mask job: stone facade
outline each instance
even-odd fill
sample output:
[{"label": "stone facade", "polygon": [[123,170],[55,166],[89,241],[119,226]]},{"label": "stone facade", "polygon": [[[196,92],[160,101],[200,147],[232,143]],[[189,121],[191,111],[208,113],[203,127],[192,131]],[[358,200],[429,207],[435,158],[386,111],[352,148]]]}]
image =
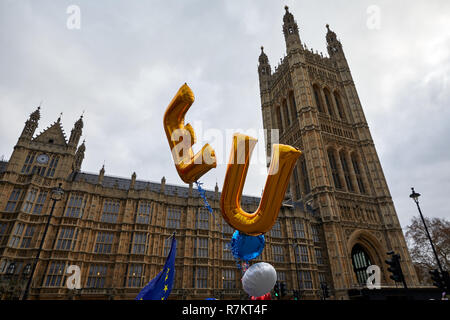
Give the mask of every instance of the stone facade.
[{"label": "stone facade", "polygon": [[[240,281],[242,274],[228,247],[234,230],[221,218],[219,205],[220,193],[217,184],[214,191],[206,191],[207,199],[214,211],[214,219],[208,212],[195,186],[177,186],[166,184],[164,176],[160,183],[137,180],[134,172],[129,180],[107,175],[103,166],[97,175],[80,171],[86,149],[85,142],[79,143],[83,126],[83,118],[77,120],[67,142],[59,119],[40,134],[34,136],[40,116],[39,108],[30,116],[9,160],[0,162],[0,271],[1,278],[0,293],[3,299],[18,298],[23,294],[29,270],[38,249],[52,206],[51,191],[61,183],[65,194],[62,200],[56,203],[33,279],[30,294],[30,299],[134,299],[141,288],[161,270],[168,253],[170,235],[176,231],[177,246],[175,283],[170,299],[203,299],[210,297],[225,299],[237,299],[248,298],[242,288]],[[318,299],[321,281],[329,281],[326,253],[321,247],[323,238],[318,232],[318,220],[313,210],[304,210],[302,202],[293,202],[286,198],[273,231],[266,235],[266,244],[263,254],[255,261],[265,261],[273,264],[278,273],[279,280],[286,283],[289,296],[302,285],[304,298]],[[65,272],[69,265],[78,265],[81,271],[81,290],[68,290],[66,283],[69,274]],[[251,213],[259,206],[259,197],[242,196],[242,207]]]},{"label": "stone facade", "polygon": [[[300,41],[299,28],[287,6],[283,20],[283,29],[286,45],[286,55],[273,71],[262,46],[258,65],[263,123],[265,129],[279,129],[279,142],[299,148],[303,153],[291,178],[290,193],[296,201],[310,202],[321,218],[333,286],[337,298],[346,298],[347,289],[359,285],[357,274],[361,277],[360,264],[357,260],[358,252],[373,264],[379,265],[382,272],[381,281],[383,285],[395,285],[390,278],[384,261],[387,257],[386,252],[393,250],[402,257],[402,268],[409,286],[416,286],[418,282],[385,178],[341,43],[327,24],[326,39],[329,57],[308,48]],[[268,138],[266,142],[267,155],[271,153],[272,141]]]},{"label": "stone facade", "polygon": [[[206,191],[207,198],[214,211],[213,218],[207,210],[195,186],[178,186],[167,184],[163,176],[160,183],[138,180],[134,172],[129,179],[106,175],[103,166],[97,175],[80,171],[87,145],[80,143],[83,127],[83,116],[75,124],[67,140],[60,119],[39,134],[35,135],[40,119],[40,107],[27,120],[9,161],[0,161],[0,295],[2,299],[20,298],[42,238],[44,243],[32,282],[29,299],[134,299],[141,288],[161,270],[168,253],[170,235],[175,231],[178,242],[175,266],[176,272],[171,299],[240,299],[247,298],[240,281],[242,274],[228,247],[234,231],[221,218],[219,205],[220,193],[217,184],[214,191]],[[305,299],[318,299],[322,296],[321,283],[327,283],[332,299],[345,299],[349,289],[365,287],[359,260],[362,256],[382,269],[381,282],[382,286],[394,286],[387,273],[384,261],[389,250],[400,253],[407,283],[412,288],[417,282],[396,213],[341,44],[329,28],[326,38],[330,57],[324,57],[307,49],[300,41],[297,23],[286,7],[283,28],[288,52],[273,73],[264,51],[259,58],[259,73],[264,129],[280,129],[280,142],[298,147],[305,154],[298,162],[291,179],[290,187],[274,227],[266,236],[266,245],[262,255],[254,262],[263,261],[273,264],[278,274],[278,280],[286,283],[289,299],[297,289]],[[66,268],[75,264],[81,269],[81,290],[71,290],[66,287]],[[242,196],[242,207],[249,212],[256,211],[260,198]],[[51,199],[51,190],[60,184],[64,190],[63,200],[55,202]],[[47,234],[43,237],[53,203],[55,205]],[[266,143],[268,155],[271,151],[269,139]]]}]

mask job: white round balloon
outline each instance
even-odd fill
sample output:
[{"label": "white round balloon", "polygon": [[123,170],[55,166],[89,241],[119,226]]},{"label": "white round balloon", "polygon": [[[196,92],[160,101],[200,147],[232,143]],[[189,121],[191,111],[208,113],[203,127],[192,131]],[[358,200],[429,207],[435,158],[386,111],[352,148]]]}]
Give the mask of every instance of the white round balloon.
[{"label": "white round balloon", "polygon": [[242,283],[244,291],[251,296],[258,297],[262,296],[270,291],[274,286],[277,280],[277,276],[275,268],[270,264],[265,262],[261,262],[250,266],[244,274],[242,278]]}]

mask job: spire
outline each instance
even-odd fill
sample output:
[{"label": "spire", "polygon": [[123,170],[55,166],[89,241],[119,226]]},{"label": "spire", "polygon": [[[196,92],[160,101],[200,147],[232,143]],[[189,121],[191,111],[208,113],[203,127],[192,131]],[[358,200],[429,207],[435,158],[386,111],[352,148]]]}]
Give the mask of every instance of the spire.
[{"label": "spire", "polygon": [[130,189],[134,189],[136,181],[136,177],[137,177],[135,172],[133,172],[131,179],[130,185]]},{"label": "spire", "polygon": [[76,152],[74,160],[74,164],[73,167],[74,171],[79,171],[81,170],[81,166],[85,156],[85,151],[86,149],[85,144],[85,140],[83,140],[82,144],[79,146]]},{"label": "spire", "polygon": [[288,6],[285,6],[285,10],[286,10],[285,14],[283,18],[283,31],[285,38],[287,51],[292,48],[296,46],[300,46],[301,44],[297,22],[295,20],[293,15],[289,11],[289,10]]},{"label": "spire", "polygon": [[161,180],[160,192],[164,194],[165,190],[166,179],[164,175]]},{"label": "spire", "polygon": [[81,115],[79,119],[75,122],[74,127],[71,132],[71,134],[69,140],[69,145],[73,147],[76,147],[78,144],[82,134],[83,124],[83,115]]},{"label": "spire", "polygon": [[263,76],[270,76],[271,74],[271,69],[267,55],[264,52],[264,48],[265,47],[261,46],[261,53],[259,57],[259,59],[258,72],[260,77]]},{"label": "spire", "polygon": [[35,111],[30,114],[29,119],[25,122],[25,126],[20,137],[20,138],[31,139],[33,136],[38,126],[38,123],[40,119],[40,104]]},{"label": "spire", "polygon": [[327,49],[330,57],[332,57],[338,53],[342,53],[342,46],[341,42],[337,39],[336,33],[331,30],[330,29],[329,24],[326,24],[327,32],[326,37],[327,45]]},{"label": "spire", "polygon": [[103,182],[105,171],[104,163],[100,171],[99,170],[98,183],[99,184],[101,185]]},{"label": "spire", "polygon": [[36,122],[40,120],[40,105],[39,105],[36,110],[32,113],[30,115],[30,120],[36,121]]}]

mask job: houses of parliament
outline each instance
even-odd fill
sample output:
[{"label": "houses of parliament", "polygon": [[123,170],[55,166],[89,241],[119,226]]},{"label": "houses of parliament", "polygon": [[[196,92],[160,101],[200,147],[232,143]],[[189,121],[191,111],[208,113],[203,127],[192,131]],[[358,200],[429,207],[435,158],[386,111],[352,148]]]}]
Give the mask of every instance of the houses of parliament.
[{"label": "houses of parliament", "polygon": [[[96,175],[81,170],[86,148],[82,138],[83,116],[76,121],[67,141],[59,118],[41,133],[37,134],[41,111],[38,107],[27,119],[9,160],[0,162],[0,299],[22,299],[42,240],[42,247],[29,287],[28,299],[134,299],[140,290],[161,271],[170,248],[170,237],[175,231],[178,242],[175,264],[175,280],[170,299],[248,299],[241,285],[242,271],[238,268],[229,246],[234,230],[220,217],[220,187],[205,192],[214,213],[214,218],[206,209],[199,193],[192,185],[180,186],[168,184],[163,176],[159,183],[140,180],[134,172],[128,179],[107,175],[103,166]],[[265,234],[266,244],[262,255],[251,262],[268,262],[276,268],[278,281],[286,283],[288,299],[296,289],[301,292],[301,299],[324,299],[322,287],[325,283],[329,290],[329,299],[349,299],[354,291],[366,287],[367,266],[379,265],[381,288],[395,287],[385,262],[389,250],[401,255],[401,266],[409,287],[417,286],[418,282],[385,178],[341,43],[335,32],[326,26],[327,56],[315,53],[302,43],[297,22],[287,6],[283,19],[283,32],[286,44],[286,55],[273,70],[262,46],[258,67],[263,124],[265,129],[278,129],[280,143],[291,145],[304,152],[295,167],[277,220],[271,231]],[[80,288],[69,290],[67,267],[76,264],[80,269]],[[259,204],[259,197],[242,196],[242,207],[248,212],[254,212]],[[60,201],[52,200],[52,190],[60,185],[64,192]],[[270,155],[272,141],[266,140],[266,152]]]}]

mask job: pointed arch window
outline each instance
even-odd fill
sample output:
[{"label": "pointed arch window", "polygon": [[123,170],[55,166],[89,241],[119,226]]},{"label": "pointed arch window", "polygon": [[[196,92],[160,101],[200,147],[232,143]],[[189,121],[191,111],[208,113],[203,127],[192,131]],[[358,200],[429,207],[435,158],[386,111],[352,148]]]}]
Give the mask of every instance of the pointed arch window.
[{"label": "pointed arch window", "polygon": [[297,113],[297,109],[295,99],[293,92],[290,92],[289,96],[291,111],[292,121],[293,123],[298,116]]},{"label": "pointed arch window", "polygon": [[289,127],[291,123],[289,115],[289,112],[287,102],[286,100],[283,100],[282,105],[283,110],[284,114],[285,121],[286,127]]},{"label": "pointed arch window", "polygon": [[283,128],[282,119],[281,113],[280,106],[277,106],[276,109],[276,116],[277,120],[278,128],[280,131],[281,132],[283,132]]},{"label": "pointed arch window", "polygon": [[334,117],[333,107],[332,104],[329,90],[325,88],[324,91],[325,100],[328,112],[331,117]]},{"label": "pointed arch window", "polygon": [[352,259],[353,269],[355,273],[357,280],[359,284],[366,284],[366,283],[368,276],[366,272],[368,266],[372,265],[371,260],[369,256],[362,246],[358,244],[356,244],[353,248],[351,253]]},{"label": "pointed arch window", "polygon": [[301,162],[302,175],[303,179],[303,186],[305,194],[309,194],[311,190],[310,185],[306,163],[306,160],[303,159]]},{"label": "pointed arch window", "polygon": [[334,94],[334,98],[341,120],[345,121],[347,120],[346,117],[341,101],[341,99],[339,93],[336,91],[334,91],[333,96]]},{"label": "pointed arch window", "polygon": [[343,168],[344,176],[348,191],[353,192],[354,192],[354,188],[351,179],[349,168],[346,157],[344,153],[345,152],[340,152],[340,154],[339,154],[342,167]]},{"label": "pointed arch window", "polygon": [[337,165],[336,159],[334,153],[332,149],[330,149],[327,151],[333,179],[335,187],[335,188],[340,189],[342,189],[342,185],[340,179],[338,170]]},{"label": "pointed arch window", "polygon": [[354,170],[360,193],[365,194],[366,192],[362,176],[362,174],[357,156],[354,154],[352,154],[352,163]]},{"label": "pointed arch window", "polygon": [[36,153],[34,152],[30,152],[27,156],[24,164],[22,168],[21,173],[25,173],[26,174],[30,172],[31,166],[34,161],[34,160]]},{"label": "pointed arch window", "polygon": [[299,185],[300,183],[297,171],[297,167],[295,167],[293,171],[294,184],[295,190],[295,199],[299,199],[301,198],[301,194]]},{"label": "pointed arch window", "polygon": [[320,91],[317,85],[313,85],[313,89],[315,100],[317,107],[317,108],[319,112],[323,112],[322,99],[321,101],[320,95]]}]

